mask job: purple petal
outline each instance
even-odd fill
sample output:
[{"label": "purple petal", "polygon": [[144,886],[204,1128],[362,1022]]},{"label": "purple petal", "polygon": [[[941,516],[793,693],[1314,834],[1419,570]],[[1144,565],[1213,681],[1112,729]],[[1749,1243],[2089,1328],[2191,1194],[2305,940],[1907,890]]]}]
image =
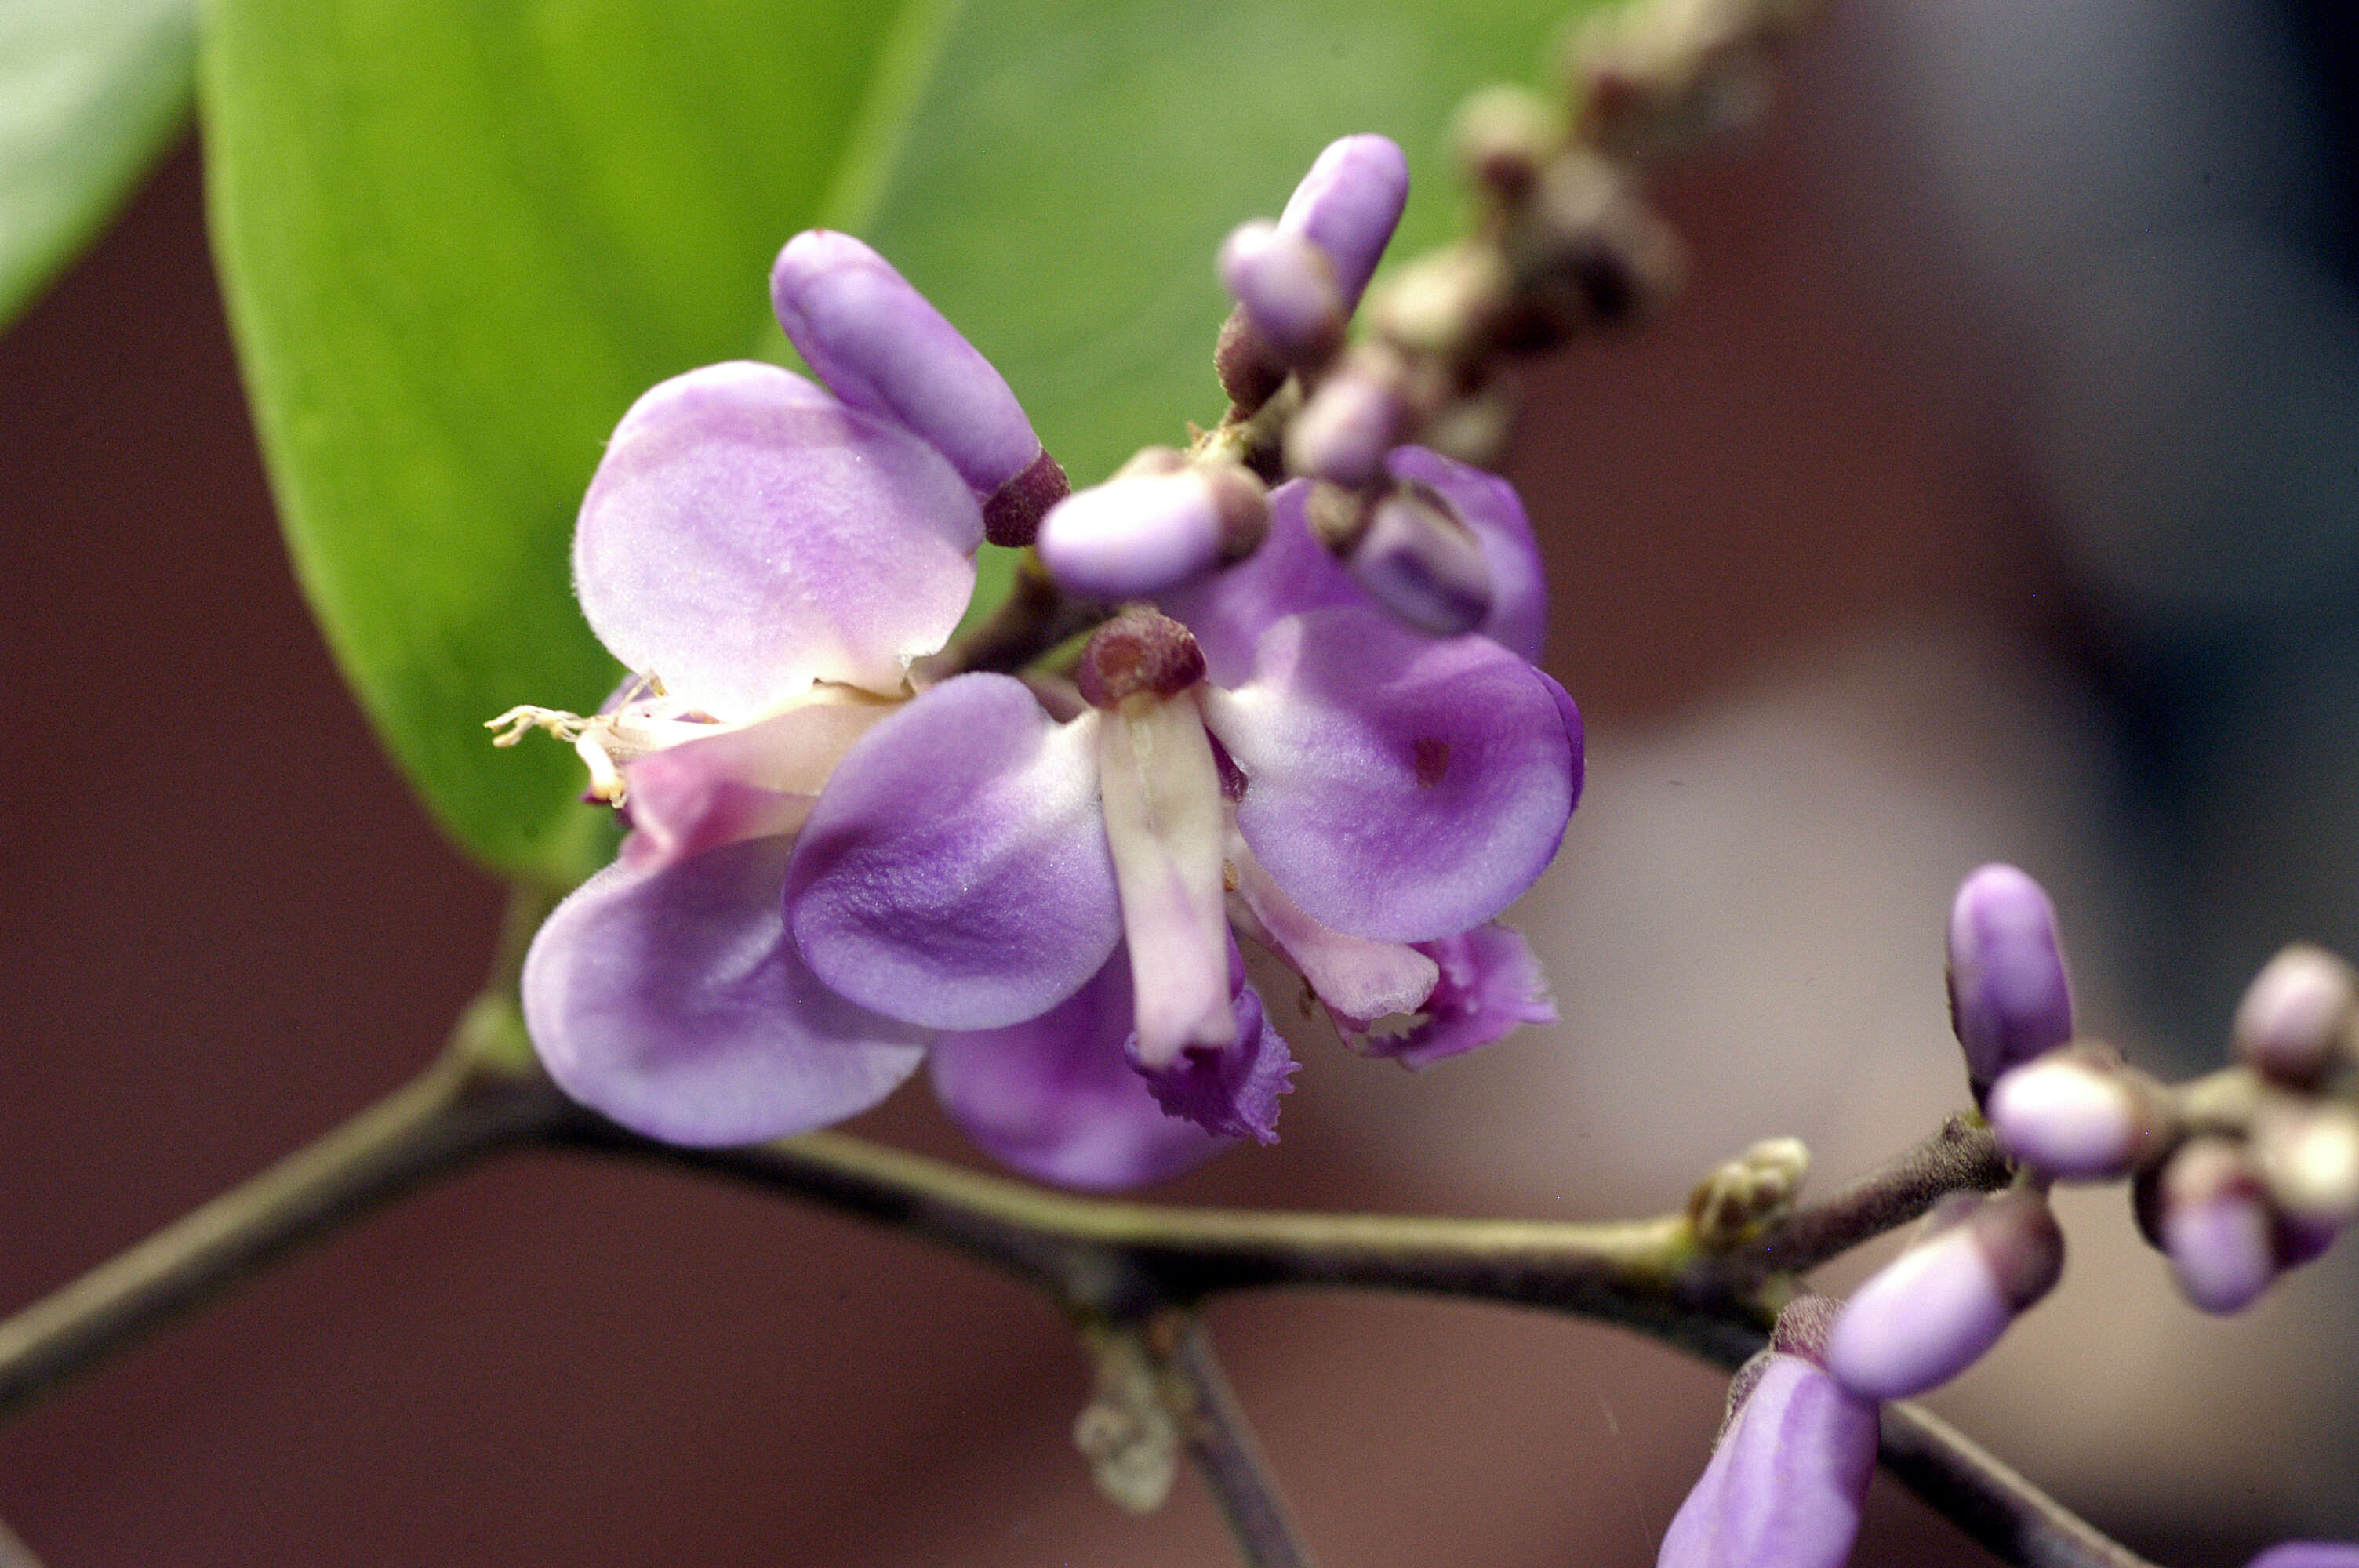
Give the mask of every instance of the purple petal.
[{"label": "purple petal", "polygon": [[994,1029],[1035,1016],[1070,996],[1103,966],[1120,935],[1114,876],[1098,803],[1094,715],[1059,727],[1021,683],[1004,676],[971,674],[935,687],[873,729],[840,763],[801,835],[787,888],[788,920],[805,958],[826,983],[864,1006],[938,1028]]},{"label": "purple petal", "polygon": [[1306,237],[1256,221],[1234,230],[1218,253],[1218,268],[1224,287],[1235,297],[1264,341],[1290,364],[1323,364],[1342,345],[1348,314],[1332,262],[1324,251]]},{"label": "purple petal", "polygon": [[1135,1034],[1125,1050],[1153,1097],[1168,1113],[1223,1137],[1251,1138],[1264,1145],[1277,1141],[1277,1097],[1287,1092],[1297,1065],[1282,1038],[1267,1022],[1258,994],[1243,982],[1242,963],[1233,965],[1238,986],[1233,1000],[1236,1034],[1234,1044],[1215,1050],[1188,1050],[1167,1065],[1152,1069],[1138,1061]]},{"label": "purple petal", "polygon": [[1953,903],[1949,930],[1950,985],[1954,1028],[1968,1062],[1970,1078],[1979,1094],[2008,1070],[2071,1039],[2073,1030],[2071,997],[2050,901],[2036,881],[2016,867],[1992,863],[1974,871],[1962,883]]},{"label": "purple petal", "polygon": [[1310,985],[1315,994],[1344,1028],[1362,1031],[1377,1018],[1418,1011],[1432,994],[1440,974],[1434,957],[1414,946],[1347,935],[1312,921],[1275,882],[1240,838],[1232,834],[1228,846],[1228,862],[1237,874],[1236,898],[1244,905],[1247,932],[1273,950]]},{"label": "purple petal", "polygon": [[1874,1403],[1851,1396],[1824,1372],[1799,1356],[1772,1355],[1723,1433],[1708,1465],[1665,1534],[1658,1568],[1843,1568],[1857,1533],[1878,1443],[1878,1417]]},{"label": "purple petal", "polygon": [[1408,624],[1431,636],[1454,636],[1475,630],[1489,613],[1490,584],[1483,550],[1475,537],[1454,523],[1430,495],[1412,489],[1395,491],[1377,501],[1364,533],[1352,550],[1347,564],[1353,576],[1378,603]]},{"label": "purple petal", "polygon": [[1240,563],[1158,598],[1164,611],[1189,626],[1205,657],[1208,678],[1219,686],[1235,687],[1251,677],[1257,643],[1268,628],[1286,616],[1332,606],[1367,604],[1367,595],[1311,534],[1306,518],[1309,482],[1296,480],[1271,492],[1268,534],[1260,547]]},{"label": "purple petal", "polygon": [[874,250],[848,234],[815,229],[798,235],[784,247],[772,271],[772,297],[781,326],[805,361],[845,404],[907,428],[944,456],[979,498],[1021,475],[1041,455],[1041,444],[1008,385],[979,351]]},{"label": "purple petal", "polygon": [[1076,492],[1054,507],[1041,522],[1036,543],[1041,562],[1061,588],[1083,597],[1112,602],[1150,596],[1205,573],[1219,562],[1226,541],[1223,517],[1213,492],[1199,472],[1185,471],[1119,479]]},{"label": "purple petal", "polygon": [[1959,1225],[1913,1247],[1866,1281],[1846,1303],[1828,1338],[1827,1367],[1847,1390],[1864,1400],[1910,1398],[1957,1376],[1995,1344],[2016,1316],[1995,1268],[1969,1225]]},{"label": "purple petal", "polygon": [[1394,941],[1432,940],[1466,931],[1497,914],[1545,869],[1560,840],[1579,787],[1579,755],[1550,682],[1497,644],[1478,636],[1435,642],[1402,628],[1375,610],[1342,607],[1281,621],[1263,637],[1254,680],[1236,692],[1203,691],[1206,721],[1246,781],[1234,817],[1240,832],[1278,884],[1318,922],[1350,934]]},{"label": "purple petal", "polygon": [[1442,497],[1478,540],[1488,579],[1490,607],[1476,630],[1530,662],[1538,662],[1546,629],[1547,605],[1543,566],[1529,521],[1515,490],[1503,479],[1422,447],[1404,446],[1393,450],[1386,465],[1394,478],[1425,485]]},{"label": "purple petal", "polygon": [[2246,1568],[2359,1568],[2359,1544],[2326,1542],[2286,1542],[2272,1548],[2252,1560]]},{"label": "purple petal", "polygon": [[791,845],[773,837],[728,845],[653,873],[617,864],[595,875],[560,905],[537,935],[524,966],[521,994],[528,1030],[551,1076],[569,1095],[634,1130],[677,1144],[725,1146],[793,1133],[836,1122],[875,1104],[915,1069],[922,1054],[923,1032],[864,1011],[829,991],[804,967],[784,932],[778,902]]},{"label": "purple petal", "polygon": [[1167,1112],[1125,1055],[1134,1007],[1127,955],[1119,948],[1089,983],[1064,1002],[1036,1019],[997,1030],[947,1033],[938,1037],[929,1061],[933,1087],[945,1110],[995,1159],[1031,1177],[1062,1185],[1101,1190],[1128,1187],[1175,1176],[1233,1144]]},{"label": "purple petal", "polygon": [[1326,480],[1350,490],[1368,489],[1382,481],[1386,458],[1410,427],[1411,410],[1397,389],[1348,356],[1343,367],[1321,384],[1289,427],[1285,442],[1286,465],[1291,473]]},{"label": "purple petal", "polygon": [[651,871],[714,848],[746,838],[794,833],[806,819],[832,769],[863,734],[892,709],[872,703],[813,703],[645,755],[625,766],[632,836],[625,843],[625,859],[635,867]]},{"label": "purple petal", "polygon": [[1342,137],[1323,149],[1289,200],[1277,223],[1279,231],[1303,235],[1320,246],[1332,262],[1346,311],[1356,306],[1397,225],[1408,198],[1408,172],[1405,157],[1397,144],[1379,135],[1364,134]]},{"label": "purple petal", "polygon": [[826,680],[883,692],[899,688],[909,659],[940,647],[968,603],[983,524],[972,494],[932,449],[897,429],[828,400],[801,379],[774,366],[724,363],[673,379],[646,395],[621,423],[582,503],[572,548],[576,589],[592,630],[625,665],[659,678],[669,695],[726,719],[752,717]]},{"label": "purple petal", "polygon": [[1419,1068],[1492,1043],[1525,1024],[1551,1024],[1559,1019],[1542,967],[1519,933],[1492,922],[1452,937],[1416,945],[1437,962],[1440,977],[1420,1010],[1424,1020],[1404,1033],[1389,1037],[1370,1035],[1360,1044],[1369,1054],[1394,1058],[1408,1067]]}]

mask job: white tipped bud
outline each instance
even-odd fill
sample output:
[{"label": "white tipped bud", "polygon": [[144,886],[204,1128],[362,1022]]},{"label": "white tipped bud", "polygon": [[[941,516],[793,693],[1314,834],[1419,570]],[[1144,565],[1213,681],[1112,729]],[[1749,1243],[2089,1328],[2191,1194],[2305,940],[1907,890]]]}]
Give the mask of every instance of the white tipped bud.
[{"label": "white tipped bud", "polygon": [[2010,1156],[2052,1178],[2085,1181],[2116,1180],[2132,1173],[2162,1129],[2159,1101],[2143,1077],[2091,1053],[2068,1051],[2050,1054],[2004,1074],[1991,1091],[1986,1110],[2000,1145]]},{"label": "white tipped bud", "polygon": [[2359,1010],[2359,978],[2344,961],[2319,947],[2299,943],[2281,951],[2256,976],[2241,1000],[2230,1033],[2236,1056],[2275,1080],[2295,1086],[2312,1085],[2329,1070],[2343,1036]]},{"label": "white tipped bud", "polygon": [[1224,286],[1242,306],[1260,337],[1288,363],[1310,370],[1324,365],[1342,348],[1348,315],[1333,263],[1322,250],[1303,234],[1282,231],[1267,222],[1256,221],[1234,230],[1220,250],[1217,267]]},{"label": "white tipped bud", "polygon": [[2340,1103],[2321,1104],[2286,1097],[2273,1097],[2256,1119],[2250,1141],[2258,1172],[2272,1198],[2289,1217],[2313,1222],[2341,1225],[2359,1217],[2359,1110]]}]

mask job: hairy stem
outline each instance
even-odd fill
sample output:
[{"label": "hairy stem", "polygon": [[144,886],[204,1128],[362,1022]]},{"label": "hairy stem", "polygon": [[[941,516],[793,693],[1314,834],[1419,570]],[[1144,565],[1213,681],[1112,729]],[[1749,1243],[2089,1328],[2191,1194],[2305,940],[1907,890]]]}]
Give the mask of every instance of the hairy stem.
[{"label": "hairy stem", "polygon": [[1227,1381],[1200,1315],[1189,1311],[1167,1314],[1151,1325],[1149,1335],[1166,1375],[1167,1399],[1190,1459],[1222,1511],[1245,1568],[1311,1568],[1312,1559],[1242,1407]]}]

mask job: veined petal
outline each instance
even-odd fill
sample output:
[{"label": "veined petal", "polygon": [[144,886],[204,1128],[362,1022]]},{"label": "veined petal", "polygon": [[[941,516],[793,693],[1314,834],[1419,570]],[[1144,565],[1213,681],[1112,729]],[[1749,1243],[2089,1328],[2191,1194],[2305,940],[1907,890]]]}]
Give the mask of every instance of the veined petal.
[{"label": "veined petal", "polygon": [[689,1146],[737,1144],[805,1130],[842,1119],[877,1102],[917,1067],[925,1033],[862,1010],[828,990],[806,969],[785,934],[778,902],[791,846],[779,838],[733,843],[652,873],[618,863],[595,875],[559,906],[537,935],[524,965],[521,999],[531,1036],[552,1077],[570,1095],[631,1130]]},{"label": "veined petal", "polygon": [[1231,688],[1244,684],[1252,675],[1256,650],[1263,634],[1282,617],[1337,605],[1368,604],[1368,595],[1312,535],[1307,521],[1308,481],[1291,481],[1271,492],[1268,535],[1257,549],[1237,564],[1157,598],[1162,610],[1189,627],[1203,654],[1210,681]]},{"label": "veined petal", "polygon": [[629,819],[635,832],[624,848],[625,862],[650,871],[721,845],[752,838],[794,833],[806,819],[831,771],[861,735],[893,710],[887,705],[864,701],[805,703],[748,725],[732,727],[644,755],[624,765]]},{"label": "veined petal", "polygon": [[1206,721],[1246,781],[1234,812],[1238,829],[1279,885],[1321,924],[1354,935],[1406,943],[1465,932],[1497,914],[1545,869],[1560,842],[1578,792],[1581,757],[1553,683],[1495,643],[1477,635],[1435,642],[1401,627],[1375,609],[1342,607],[1282,620],[1263,636],[1253,681],[1235,692],[1204,691]]},{"label": "veined petal", "polygon": [[1250,1137],[1264,1144],[1275,1142],[1278,1097],[1290,1089],[1289,1080],[1298,1066],[1279,1033],[1268,1023],[1258,994],[1245,980],[1243,963],[1232,941],[1228,946],[1232,980],[1234,1040],[1223,1048],[1186,1050],[1163,1065],[1149,1065],[1139,1055],[1139,1037],[1133,1034],[1125,1050],[1154,1098],[1169,1115],[1226,1137]]},{"label": "veined petal", "polygon": [[1253,924],[1248,932],[1270,946],[1308,982],[1320,1000],[1346,1029],[1362,1030],[1377,1018],[1419,1011],[1433,992],[1440,973],[1435,958],[1406,944],[1375,941],[1333,931],[1312,919],[1279,888],[1242,839],[1233,833],[1227,846],[1228,862],[1236,873],[1235,897]]},{"label": "veined petal", "polygon": [[1391,1036],[1366,1035],[1354,1043],[1370,1054],[1390,1057],[1411,1068],[1419,1068],[1494,1042],[1523,1025],[1552,1023],[1559,1019],[1542,967],[1521,935],[1495,921],[1452,937],[1416,945],[1438,965],[1440,978],[1419,1011],[1425,1017],[1407,1032]]},{"label": "veined petal", "polygon": [[900,687],[908,660],[941,646],[970,599],[983,519],[973,496],[939,453],[897,427],[836,403],[801,379],[774,366],[734,362],[690,373],[649,391],[622,420],[586,495],[573,539],[576,589],[593,632],[626,665],[658,677],[669,696],[727,720],[750,718],[828,680],[885,693]]},{"label": "veined petal", "polygon": [[1225,955],[1229,944],[1223,882],[1223,803],[1218,773],[1197,705],[1185,694],[1166,698],[1143,689],[1098,719],[1099,770],[1104,824],[1132,963],[1140,1059],[1150,1070],[1169,1066],[1183,1049],[1222,1049],[1235,1040]]},{"label": "veined petal", "polygon": [[1073,997],[1037,1018],[996,1030],[945,1033],[938,1037],[929,1062],[933,1087],[945,1110],[995,1159],[1032,1177],[1067,1186],[1103,1190],[1128,1187],[1171,1177],[1201,1162],[1234,1142],[1166,1111],[1125,1057],[1125,1044],[1132,1033],[1134,1004],[1128,956],[1120,948]]},{"label": "veined petal", "polygon": [[1096,715],[1058,726],[1020,682],[1001,675],[964,675],[935,687],[875,726],[841,762],[800,836],[787,886],[788,921],[804,957],[825,982],[858,1003],[916,1022],[951,1030],[996,1028],[1034,1017],[1071,996],[1102,967],[1121,932],[1113,871],[1097,796]]},{"label": "veined petal", "polygon": [[1421,447],[1403,445],[1389,455],[1386,467],[1395,478],[1426,485],[1442,497],[1476,537],[1489,581],[1489,608],[1476,630],[1529,662],[1538,663],[1546,630],[1547,606],[1543,568],[1530,523],[1513,487],[1496,476]]},{"label": "veined petal", "polygon": [[781,325],[799,352],[834,393],[851,406],[892,420],[942,453],[979,498],[1016,478],[1041,455],[1041,444],[1004,377],[927,299],[870,247],[847,233],[815,229],[798,235],[782,249],[770,277],[773,301]]}]

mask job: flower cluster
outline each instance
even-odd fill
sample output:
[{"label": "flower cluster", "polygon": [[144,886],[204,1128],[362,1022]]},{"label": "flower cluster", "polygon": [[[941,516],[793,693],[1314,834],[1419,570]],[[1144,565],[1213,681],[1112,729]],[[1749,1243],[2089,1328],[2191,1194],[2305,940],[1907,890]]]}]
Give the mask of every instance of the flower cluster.
[{"label": "flower cluster", "polygon": [[[663,383],[623,416],[587,493],[573,544],[575,587],[592,631],[634,674],[596,715],[521,708],[495,721],[508,741],[537,726],[569,739],[632,830],[618,860],[560,904],[535,941],[523,971],[525,1015],[545,1064],[566,1091],[626,1126],[673,1142],[722,1145],[799,1131],[857,1113],[929,1061],[937,1097],[986,1150],[1020,1171],[1067,1184],[1115,1187],[1174,1173],[1235,1139],[1268,1141],[1294,1061],[1247,979],[1236,933],[1278,957],[1356,1048],[1418,1066],[1553,1016],[1537,962],[1496,916],[1552,859],[1582,784],[1582,723],[1565,692],[1534,665],[1544,613],[1536,547],[1515,494],[1497,479],[1415,447],[1384,452],[1386,507],[1340,555],[1301,481],[1277,485],[1221,451],[1152,452],[1076,495],[990,363],[880,257],[849,235],[814,231],[788,243],[771,276],[777,318],[819,383],[765,363],[719,364]],[[1391,143],[1357,136],[1329,149],[1253,262],[1223,256],[1245,308],[1308,373],[1329,356],[1399,213],[1406,172]],[[941,651],[967,607],[984,538],[1029,544],[1068,603],[1099,604],[1079,657],[962,672]]]},{"label": "flower cluster", "polygon": [[[2134,1180],[2137,1221],[2194,1305],[2220,1314],[2247,1307],[2282,1271],[2317,1258],[2359,1213],[2359,977],[2339,959],[2304,946],[2279,954],[2246,991],[2231,1033],[2240,1065],[2175,1088],[2134,1070],[2113,1047],[2076,1038],[2071,987],[2051,902],[2034,880],[2011,866],[1988,865],[1966,879],[1953,904],[1949,934],[1951,1012],[1973,1092],[2017,1179],[1998,1195],[1953,1193],[1931,1210],[1912,1245],[1841,1305],[1805,1295],[1782,1314],[1770,1348],[1738,1375],[1719,1447],[1663,1543],[1662,1568],[1839,1568],[1849,1557],[1875,1444],[1877,1404],[1926,1391],[1965,1370],[2058,1281],[2064,1242],[2046,1196],[2053,1181]],[[2250,1568],[2359,1568],[2359,1546],[2290,1542],[2261,1555]]]}]

